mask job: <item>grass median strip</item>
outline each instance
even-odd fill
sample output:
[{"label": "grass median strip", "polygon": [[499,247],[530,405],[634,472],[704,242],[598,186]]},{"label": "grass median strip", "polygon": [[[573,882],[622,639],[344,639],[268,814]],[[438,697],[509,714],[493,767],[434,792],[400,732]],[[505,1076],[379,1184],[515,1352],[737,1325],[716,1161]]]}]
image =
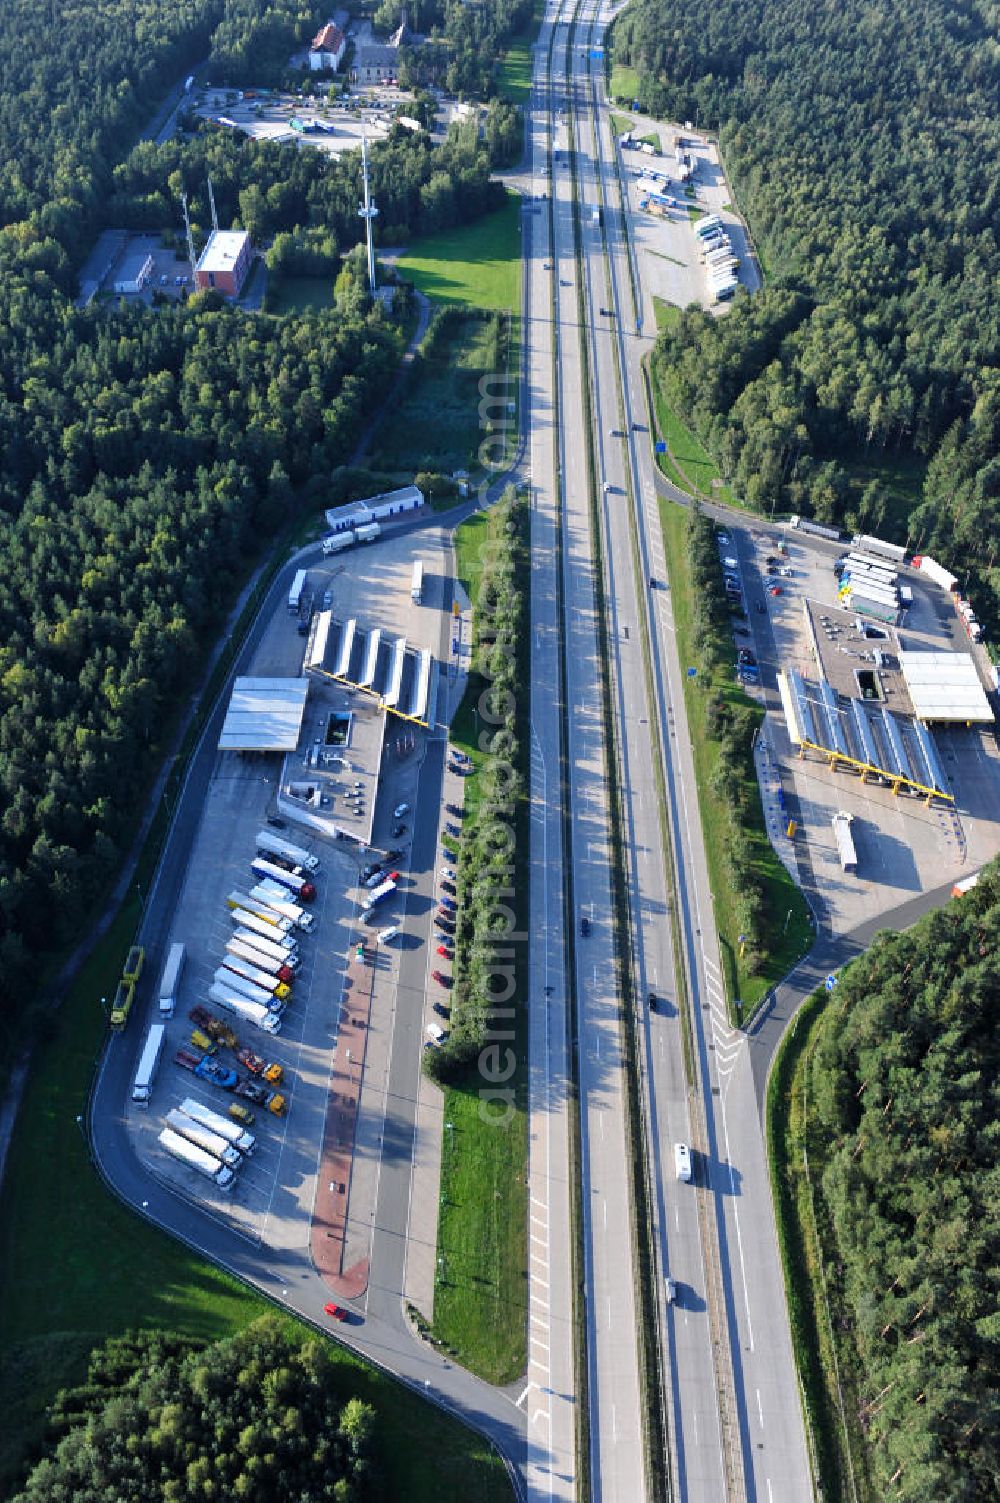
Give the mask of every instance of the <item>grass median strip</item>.
[{"label": "grass median strip", "polygon": [[[450,843],[458,851],[456,956],[451,989],[440,994],[451,1005],[450,1036],[443,1048],[425,1054],[425,1067],[442,1087],[444,1127],[433,1338],[466,1366],[492,1382],[512,1382],[526,1367],[527,1269],[527,936],[530,921],[527,745],[519,732],[529,697],[529,563],[527,506],[509,489],[494,508],[471,518],[457,533],[458,574],[474,609],[473,671],[451,732],[451,743],[471,759],[473,771],[464,778],[462,841]],[[508,695],[525,700],[522,714],[500,710]]]}]

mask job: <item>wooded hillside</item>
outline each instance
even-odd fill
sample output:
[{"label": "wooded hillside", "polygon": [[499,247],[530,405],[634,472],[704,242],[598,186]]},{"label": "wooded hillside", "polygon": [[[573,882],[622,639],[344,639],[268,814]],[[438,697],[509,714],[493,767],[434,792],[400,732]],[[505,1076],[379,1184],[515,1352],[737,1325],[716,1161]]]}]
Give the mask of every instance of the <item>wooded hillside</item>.
[{"label": "wooded hillside", "polygon": [[[974,561],[978,612],[1000,629],[1000,577],[994,545],[1000,478],[1000,252],[997,241],[1000,200],[1000,64],[994,6],[938,0],[907,8],[886,0],[803,7],[792,0],[726,1],[706,7],[695,0],[634,0],[615,25],[615,58],[640,70],[642,104],[664,116],[718,131],[729,178],[749,221],[766,273],[766,290],[717,320],[693,311],[659,338],[656,363],[669,403],[696,428],[733,484],[758,508],[782,508],[889,533],[942,557],[960,574]],[[894,493],[891,472],[912,454],[929,463],[921,504]]]},{"label": "wooded hillside", "polygon": [[918,1503],[930,1500],[995,1499],[1000,1465],[1000,918],[1000,865],[995,864],[974,888],[902,935],[884,934],[844,974],[819,1028],[808,1069],[809,1153],[814,1178],[822,1165],[820,1221],[831,1229],[826,1270],[831,1310],[847,1356],[842,1361],[851,1400],[851,1421],[864,1434],[871,1497]]}]

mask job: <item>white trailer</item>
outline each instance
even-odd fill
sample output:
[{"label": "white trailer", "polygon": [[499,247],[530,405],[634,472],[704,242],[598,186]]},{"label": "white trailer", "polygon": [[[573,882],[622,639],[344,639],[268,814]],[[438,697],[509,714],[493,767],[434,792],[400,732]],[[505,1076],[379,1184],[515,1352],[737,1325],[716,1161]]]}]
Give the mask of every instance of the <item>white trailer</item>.
[{"label": "white trailer", "polygon": [[952,593],[957,589],[958,581],[956,576],[946,569],[930,556],[925,555],[921,557],[919,567],[922,574],[927,576],[948,593]]},{"label": "white trailer", "polygon": [[319,859],[305,848],[296,845],[266,830],[259,830],[256,839],[258,852],[269,852],[287,859],[309,872],[318,872],[320,867]]},{"label": "white trailer", "polygon": [[[264,1004],[253,1000],[226,984],[215,983],[209,988],[208,997],[212,1003],[242,1018],[267,1034],[274,1035],[280,1031],[280,1017]],[[230,977],[234,982],[240,978]]]},{"label": "white trailer", "polygon": [[373,522],[366,524],[362,524],[355,529],[355,534],[359,542],[364,542],[368,543],[373,542],[380,536],[381,530],[381,525],[377,522]]},{"label": "white trailer", "polygon": [[252,890],[252,896],[260,902],[272,908],[277,915],[286,919],[290,925],[305,929],[311,928],[315,917],[290,899],[288,892],[263,881]]},{"label": "white trailer", "polygon": [[423,575],[423,561],[417,558],[413,565],[411,584],[411,599],[413,603],[422,604]]},{"label": "white trailer", "polygon": [[305,587],[307,576],[307,570],[301,569],[295,573],[288,597],[288,609],[291,614],[297,614],[300,607],[303,591]]},{"label": "white trailer", "polygon": [[232,978],[240,978],[264,992],[269,999],[276,997],[282,1000],[289,995],[290,989],[275,976],[227,950],[223,958],[223,964],[215,974],[215,979],[224,985],[232,984]]},{"label": "white trailer", "polygon": [[368,911],[396,891],[397,885],[393,879],[387,879],[378,886],[367,896],[362,904],[362,910]]},{"label": "white trailer", "polygon": [[857,855],[851,831],[852,817],[849,813],[841,811],[833,816],[832,822],[838,850],[838,854],[842,870],[847,873],[856,874],[857,870]]},{"label": "white trailer", "polygon": [[170,1128],[165,1128],[159,1135],[159,1143],[171,1156],[209,1178],[213,1179],[220,1189],[228,1190],[233,1183],[234,1175],[232,1170],[189,1140]]},{"label": "white trailer", "polygon": [[297,964],[299,945],[287,933],[255,912],[238,908],[229,911],[237,931],[243,931],[241,938],[248,932],[252,932],[256,937],[255,942],[261,947],[269,951],[281,952],[289,957],[289,964]]},{"label": "white trailer", "polygon": [[287,933],[293,926],[292,920],[282,915],[252,893],[248,895],[235,890],[228,895],[227,904],[232,911],[243,910],[252,913],[282,933]]},{"label": "white trailer", "polygon": [[176,943],[171,946],[160,980],[158,993],[159,1001],[159,1012],[161,1017],[171,1017],[175,1009],[178,987],[186,956],[184,943]]},{"label": "white trailer", "polygon": [[132,1100],[144,1109],[148,1108],[152,1088],[162,1051],[166,1030],[164,1024],[157,1022],[150,1026],[143,1048],[132,1089]]},{"label": "white trailer", "polygon": [[322,548],[324,556],[330,556],[354,545],[357,540],[354,530],[349,529],[323,539]]},{"label": "white trailer", "polygon": [[300,964],[300,959],[294,950],[288,949],[264,937],[254,930],[243,927],[234,930],[232,940],[239,941],[255,951],[259,955],[296,971]]},{"label": "white trailer", "polygon": [[250,941],[242,940],[235,934],[227,943],[226,948],[227,954],[239,960],[246,961],[248,965],[268,974],[278,981],[288,984],[288,978],[278,975],[281,970],[290,970],[285,960],[276,958],[254,948]]},{"label": "white trailer", "polygon": [[193,1098],[184,1098],[179,1108],[186,1116],[201,1124],[225,1139],[245,1156],[252,1155],[256,1145],[256,1136],[240,1126],[232,1119],[215,1112]]},{"label": "white trailer", "polygon": [[840,529],[813,522],[798,515],[793,515],[788,523],[791,528],[805,532],[809,534],[837,541],[843,539],[843,534]]},{"label": "white trailer", "polygon": [[266,1007],[271,1011],[280,1011],[282,1005],[269,988],[263,987],[225,966],[219,966],[213,976],[213,983],[248,1000]]},{"label": "white trailer", "polygon": [[174,1108],[167,1115],[166,1120],[167,1126],[234,1170],[238,1168],[242,1161],[239,1151],[228,1141],[205,1126],[190,1118],[180,1109]]},{"label": "white trailer", "polygon": [[891,544],[871,535],[857,534],[852,539],[852,546],[856,550],[887,558],[898,564],[905,563],[907,551],[904,546]]},{"label": "white trailer", "polygon": [[306,874],[297,874],[261,857],[257,857],[251,863],[251,870],[258,881],[267,879],[297,894],[301,893],[304,887],[310,885]]}]

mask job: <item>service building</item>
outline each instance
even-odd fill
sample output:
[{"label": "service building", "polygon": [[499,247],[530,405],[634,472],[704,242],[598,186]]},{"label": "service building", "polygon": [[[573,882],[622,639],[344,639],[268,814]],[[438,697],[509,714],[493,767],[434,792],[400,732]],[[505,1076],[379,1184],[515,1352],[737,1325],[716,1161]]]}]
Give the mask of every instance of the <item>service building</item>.
[{"label": "service building", "polygon": [[213,230],[197,264],[195,274],[196,286],[201,290],[215,289],[230,297],[239,296],[251,264],[253,252],[248,232]]}]

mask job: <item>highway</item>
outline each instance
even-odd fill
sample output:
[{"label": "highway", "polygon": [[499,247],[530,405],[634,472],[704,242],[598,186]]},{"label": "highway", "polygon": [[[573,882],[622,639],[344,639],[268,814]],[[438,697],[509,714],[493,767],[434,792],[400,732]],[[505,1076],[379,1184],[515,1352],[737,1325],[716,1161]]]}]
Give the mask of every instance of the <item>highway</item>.
[{"label": "highway", "polygon": [[[669,1017],[646,1018],[651,1140],[659,1156],[660,1217],[657,1232],[666,1272],[692,1267],[692,1284],[683,1283],[669,1323],[673,1408],[672,1447],[676,1496],[708,1499],[722,1496],[788,1500],[812,1498],[813,1492],[781,1275],[758,1102],[747,1039],[730,1028],[724,1008],[721,964],[695,789],[693,761],[663,555],[650,443],[631,426],[646,416],[640,363],[649,343],[635,331],[653,326],[652,311],[633,308],[616,163],[604,96],[603,69],[586,48],[577,64],[592,71],[594,108],[588,161],[580,163],[581,178],[591,173],[604,201],[604,237],[594,235],[588,248],[592,285],[615,315],[595,333],[601,435],[612,485],[629,478],[623,507],[634,504],[636,558],[631,557],[619,525],[609,526],[609,568],[615,569],[617,661],[625,660],[624,626],[630,639],[648,632],[654,699],[649,711],[657,720],[678,903],[680,941],[697,1079],[686,1092]],[[649,781],[649,753],[640,736],[622,737],[627,787],[636,789],[629,855],[640,913],[646,913],[640,856],[660,841],[657,805]],[[667,1149],[686,1119],[678,1107],[686,1094],[698,1189],[673,1184]],[[678,1207],[680,1188],[699,1202],[701,1257]],[[711,1344],[715,1390],[709,1388],[705,1344]],[[650,698],[624,693],[634,715]],[[687,1403],[689,1380],[698,1388],[697,1403]],[[636,954],[642,956],[642,924],[636,924]],[[625,432],[612,452],[611,428]],[[591,45],[600,46],[601,29],[596,27]]]}]

